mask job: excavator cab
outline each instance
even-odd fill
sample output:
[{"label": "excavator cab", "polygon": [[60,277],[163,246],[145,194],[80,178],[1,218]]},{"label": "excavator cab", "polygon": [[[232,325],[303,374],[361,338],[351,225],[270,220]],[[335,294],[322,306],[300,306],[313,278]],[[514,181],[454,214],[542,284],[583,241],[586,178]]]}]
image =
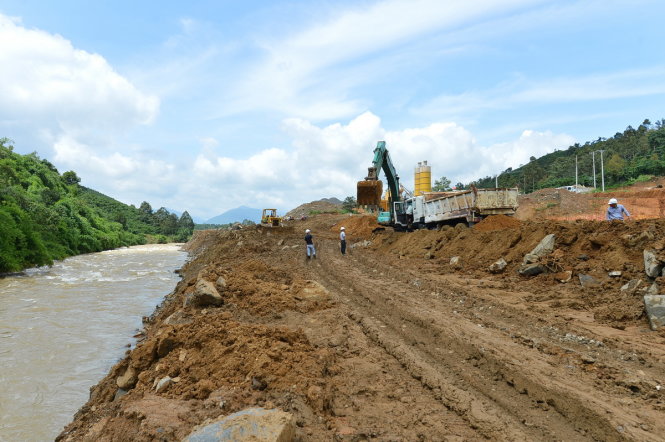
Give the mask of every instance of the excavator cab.
[{"label": "excavator cab", "polygon": [[267,226],[275,227],[279,227],[282,221],[282,217],[277,217],[277,209],[263,209],[261,220],[261,224]]}]

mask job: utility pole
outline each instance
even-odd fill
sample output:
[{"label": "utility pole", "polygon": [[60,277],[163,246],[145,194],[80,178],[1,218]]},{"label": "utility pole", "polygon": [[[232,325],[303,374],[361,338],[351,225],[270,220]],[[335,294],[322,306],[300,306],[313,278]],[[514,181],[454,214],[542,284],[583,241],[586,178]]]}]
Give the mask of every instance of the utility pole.
[{"label": "utility pole", "polygon": [[599,150],[599,151],[601,155],[601,174],[602,190],[604,193],[605,189],[604,172],[604,171],[603,152],[606,150]]},{"label": "utility pole", "polygon": [[578,157],[577,154],[575,158],[576,158],[575,165],[576,163],[575,176],[575,192],[577,192],[578,188]]},{"label": "utility pole", "polygon": [[595,161],[595,151],[592,151],[592,155],[593,171],[593,186],[595,190],[596,188],[596,180]]},{"label": "utility pole", "polygon": [[498,175],[495,175],[495,188],[498,188]]}]

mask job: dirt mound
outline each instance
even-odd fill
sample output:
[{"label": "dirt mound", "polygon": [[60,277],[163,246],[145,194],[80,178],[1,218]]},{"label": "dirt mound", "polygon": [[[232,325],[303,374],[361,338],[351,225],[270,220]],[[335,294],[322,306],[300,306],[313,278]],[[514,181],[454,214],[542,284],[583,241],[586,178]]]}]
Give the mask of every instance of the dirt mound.
[{"label": "dirt mound", "polygon": [[519,228],[521,224],[519,220],[509,216],[503,215],[496,215],[487,217],[480,222],[475,225],[474,228],[475,230],[483,232],[499,230],[510,229],[515,229]]},{"label": "dirt mound", "polygon": [[[500,216],[489,217],[471,229],[463,225],[411,232],[376,231],[375,217],[328,214],[291,222],[288,227],[199,232],[187,246],[193,257],[182,269],[182,281],[146,323],[140,341],[91,392],[90,399],[57,440],[181,440],[198,424],[253,406],[281,409],[295,416],[297,440],[659,440],[664,431],[662,387],[665,383],[665,330],[649,331],[642,298],[646,288],[662,289],[665,279],[645,276],[642,251],[648,248],[665,257],[665,219],[623,222],[521,220]],[[517,273],[526,255],[548,234],[555,234],[555,250],[541,259],[546,271],[530,278]],[[214,286],[223,300],[222,306],[194,307],[184,302],[197,289]],[[345,226],[350,238],[370,238],[341,256],[337,241],[340,226]],[[303,235],[306,228],[313,229],[318,259],[305,259]],[[490,273],[489,267],[502,257],[508,264],[502,272]]]},{"label": "dirt mound", "polygon": [[324,199],[303,204],[286,213],[285,217],[291,217],[298,219],[304,216],[309,216],[328,213],[340,213],[341,209],[341,203],[338,204],[335,202],[340,200],[330,198],[332,199]]},{"label": "dirt mound", "polygon": [[364,215],[362,216],[351,216],[338,222],[330,228],[330,231],[339,233],[341,227],[345,227],[347,238],[352,239],[367,239],[374,233],[375,229],[384,227],[377,223],[376,215]]}]

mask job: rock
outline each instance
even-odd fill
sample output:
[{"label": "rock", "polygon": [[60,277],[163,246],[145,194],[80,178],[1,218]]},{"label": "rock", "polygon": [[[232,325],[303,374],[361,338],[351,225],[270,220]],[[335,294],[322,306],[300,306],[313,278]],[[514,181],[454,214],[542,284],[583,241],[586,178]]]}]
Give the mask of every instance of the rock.
[{"label": "rock", "polygon": [[284,243],[284,239],[280,239],[277,243],[278,246],[282,246]]},{"label": "rock", "polygon": [[518,273],[523,276],[534,276],[546,272],[547,269],[542,265],[537,263],[532,264],[527,264],[523,265],[518,269]]},{"label": "rock", "polygon": [[622,273],[621,271],[612,271],[608,273],[608,276],[613,277],[619,277],[623,274]]},{"label": "rock", "polygon": [[458,269],[462,267],[461,257],[457,256],[453,256],[455,257],[451,257],[450,262],[450,266],[456,269]]},{"label": "rock", "polygon": [[577,257],[578,260],[585,261],[589,260],[589,256],[585,254],[582,254]]},{"label": "rock", "polygon": [[116,379],[116,384],[119,388],[124,390],[128,390],[132,388],[136,385],[138,379],[137,374],[133,367],[128,366],[124,373]]},{"label": "rock", "polygon": [[251,388],[254,390],[262,391],[266,389],[268,385],[266,381],[260,378],[254,377],[252,377],[251,382]]},{"label": "rock", "polygon": [[164,324],[169,325],[175,325],[188,324],[194,321],[193,320],[192,317],[188,314],[180,310],[178,310],[171,315],[165,319]]},{"label": "rock", "polygon": [[128,391],[124,389],[120,388],[119,387],[116,391],[116,392],[114,395],[113,401],[116,401],[128,393]]},{"label": "rock", "polygon": [[173,339],[169,337],[165,337],[159,341],[156,352],[158,357],[161,358],[165,356],[175,347],[176,343]]},{"label": "rock", "polygon": [[[525,256],[524,264],[527,264],[535,262],[540,258],[548,255],[554,251],[555,239],[555,234],[549,234],[543,238],[540,242],[530,253]],[[538,258],[535,259],[529,255],[534,255]],[[527,257],[529,257],[530,261],[527,261]]]},{"label": "rock", "polygon": [[500,273],[504,271],[508,263],[506,262],[504,258],[500,258],[500,259],[496,261],[491,265],[490,264],[489,270],[490,272],[495,274]]},{"label": "rock", "polygon": [[540,259],[541,258],[537,255],[529,253],[525,255],[523,260],[523,264],[528,264],[537,263]]},{"label": "rock", "polygon": [[644,259],[645,271],[648,276],[654,278],[659,277],[663,268],[663,262],[658,259],[654,251],[645,249],[643,253]]},{"label": "rock", "polygon": [[424,258],[430,260],[428,259],[433,259],[434,257],[433,253],[431,251],[427,251],[424,255]]},{"label": "rock", "polygon": [[631,293],[638,289],[639,287],[642,283],[642,281],[638,279],[635,279],[631,280],[622,286],[620,290],[623,292],[627,292]]},{"label": "rock", "polygon": [[160,392],[166,389],[173,381],[169,376],[165,376],[165,377],[156,382],[155,388],[156,392]]},{"label": "rock", "polygon": [[645,295],[658,295],[660,294],[660,290],[658,285],[655,281],[646,291]]},{"label": "rock", "polygon": [[556,281],[563,283],[569,282],[572,278],[572,276],[573,272],[569,270],[567,271],[559,272],[554,274],[553,277]]},{"label": "rock", "polygon": [[656,330],[664,325],[665,325],[665,295],[645,295],[644,300],[646,312],[649,319],[650,325],[652,330]]},{"label": "rock", "polygon": [[223,304],[223,299],[219,294],[214,285],[210,282],[201,278],[196,284],[194,292],[186,296],[184,306],[196,306],[200,307],[211,306],[219,306]]},{"label": "rock", "polygon": [[579,274],[579,280],[581,285],[586,288],[588,287],[592,287],[600,285],[600,281],[599,281],[592,276],[584,274]]},{"label": "rock", "polygon": [[268,410],[263,408],[249,408],[194,428],[193,432],[184,438],[182,442],[227,442],[245,440],[250,440],[266,442],[291,442],[295,437],[295,421],[292,414],[275,409]]},{"label": "rock", "polygon": [[222,276],[220,276],[216,281],[216,289],[217,287],[218,291],[223,291],[225,288],[226,290],[227,284],[225,278]]}]

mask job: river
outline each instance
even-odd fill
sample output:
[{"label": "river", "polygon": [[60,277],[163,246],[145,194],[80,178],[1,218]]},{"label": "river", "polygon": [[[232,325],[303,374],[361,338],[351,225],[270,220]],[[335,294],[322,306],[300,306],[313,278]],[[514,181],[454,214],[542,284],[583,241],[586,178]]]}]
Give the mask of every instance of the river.
[{"label": "river", "polygon": [[96,384],[136,341],[132,337],[142,326],[142,316],[150,315],[166,294],[171,293],[180,277],[173,271],[182,266],[187,257],[177,244],[139,246],[71,257],[52,266],[27,270],[26,275],[0,279],[0,441],[36,441],[53,440],[72,419],[73,415],[88,400],[90,387]]}]

